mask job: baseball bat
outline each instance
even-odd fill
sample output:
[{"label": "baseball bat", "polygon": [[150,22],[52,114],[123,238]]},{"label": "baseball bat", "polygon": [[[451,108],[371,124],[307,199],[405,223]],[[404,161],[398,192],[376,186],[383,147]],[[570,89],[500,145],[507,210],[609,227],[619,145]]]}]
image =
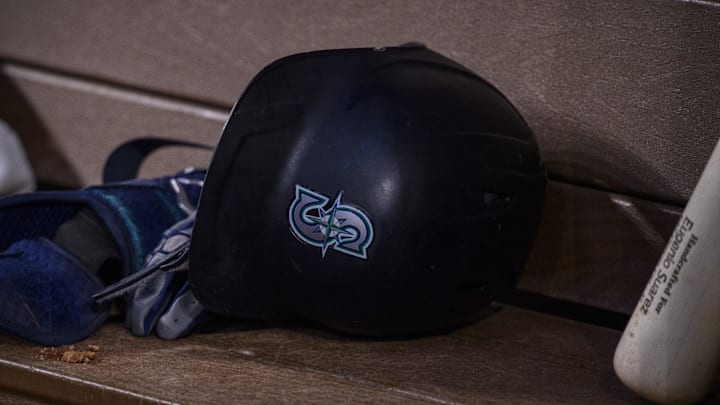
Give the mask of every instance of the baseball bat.
[{"label": "baseball bat", "polygon": [[720,147],[718,142],[710,158],[658,263],[617,346],[614,357],[615,372],[623,383],[642,397],[658,403],[691,403],[699,401],[705,396],[717,373],[720,362]]}]

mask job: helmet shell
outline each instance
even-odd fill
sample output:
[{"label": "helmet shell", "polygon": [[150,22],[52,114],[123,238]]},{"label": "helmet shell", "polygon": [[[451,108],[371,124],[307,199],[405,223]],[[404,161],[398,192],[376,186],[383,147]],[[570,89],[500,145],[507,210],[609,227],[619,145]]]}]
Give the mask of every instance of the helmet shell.
[{"label": "helmet shell", "polygon": [[290,56],[272,63],[254,78],[233,109],[212,160],[202,193],[190,254],[190,279],[196,297],[212,312],[246,318],[279,319],[299,316],[353,334],[392,335],[425,332],[454,326],[474,320],[485,311],[496,290],[513,285],[517,272],[523,268],[538,226],[546,179],[534,135],[509,101],[490,84],[462,66],[423,47],[318,51]]}]

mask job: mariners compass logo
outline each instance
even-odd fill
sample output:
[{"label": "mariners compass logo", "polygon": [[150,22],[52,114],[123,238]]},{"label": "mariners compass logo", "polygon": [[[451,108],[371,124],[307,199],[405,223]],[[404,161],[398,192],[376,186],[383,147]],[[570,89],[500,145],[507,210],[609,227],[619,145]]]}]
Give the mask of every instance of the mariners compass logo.
[{"label": "mariners compass logo", "polygon": [[367,215],[357,207],[342,203],[343,191],[339,192],[333,203],[328,208],[329,197],[299,185],[295,185],[295,197],[289,208],[289,223],[294,236],[310,245],[321,248],[323,259],[330,248],[336,251],[367,260],[367,251],[373,239],[373,226]]}]

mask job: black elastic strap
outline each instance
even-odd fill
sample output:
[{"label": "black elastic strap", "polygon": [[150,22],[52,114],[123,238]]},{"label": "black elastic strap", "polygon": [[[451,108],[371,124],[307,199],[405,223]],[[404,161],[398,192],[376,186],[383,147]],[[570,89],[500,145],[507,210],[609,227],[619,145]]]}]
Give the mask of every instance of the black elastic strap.
[{"label": "black elastic strap", "polygon": [[174,146],[188,147],[209,150],[214,149],[206,145],[172,139],[153,137],[140,137],[127,142],[120,145],[113,150],[107,159],[103,171],[103,183],[109,183],[130,180],[138,177],[139,170],[145,158],[158,149],[163,147]]}]

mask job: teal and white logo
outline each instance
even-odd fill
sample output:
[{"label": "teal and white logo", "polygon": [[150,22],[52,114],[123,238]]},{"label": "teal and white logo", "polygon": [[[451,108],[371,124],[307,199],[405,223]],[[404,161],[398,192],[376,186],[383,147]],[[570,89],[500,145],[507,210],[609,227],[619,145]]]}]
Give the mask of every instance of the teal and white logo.
[{"label": "teal and white logo", "polygon": [[343,191],[339,192],[334,202],[330,207],[326,208],[330,200],[327,196],[315,192],[296,184],[295,189],[295,197],[289,208],[289,222],[293,235],[309,245],[321,248],[323,259],[329,248],[358,258],[367,259],[367,251],[372,242],[374,233],[372,224],[367,215],[357,207],[345,204],[341,202]]}]

